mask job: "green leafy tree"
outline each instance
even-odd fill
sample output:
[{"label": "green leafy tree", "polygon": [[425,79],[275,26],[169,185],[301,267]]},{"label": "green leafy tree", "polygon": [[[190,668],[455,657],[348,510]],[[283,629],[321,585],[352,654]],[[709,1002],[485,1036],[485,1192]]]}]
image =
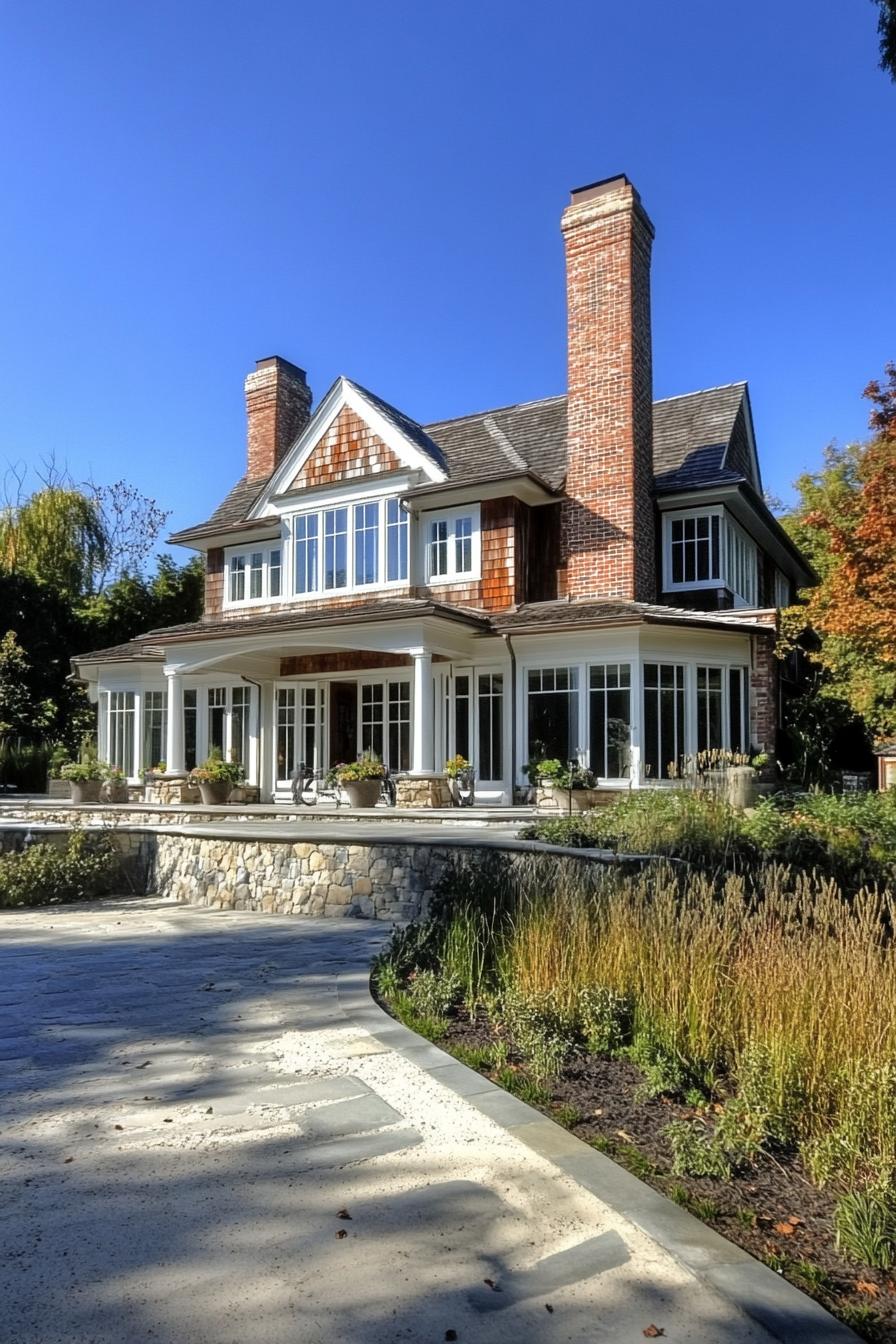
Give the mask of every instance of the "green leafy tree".
[{"label": "green leafy tree", "polygon": [[24,574],[46,583],[76,601],[92,590],[95,573],[106,566],[108,554],[107,537],[98,505],[81,491],[67,486],[51,484],[33,494],[20,505],[8,505],[0,516],[0,562],[7,572]]},{"label": "green leafy tree", "polygon": [[54,708],[51,701],[39,699],[34,687],[30,664],[13,631],[9,629],[0,641],[0,738],[12,738],[30,740],[40,739],[53,720]]},{"label": "green leafy tree", "polygon": [[889,73],[892,79],[896,82],[896,3],[892,0],[872,0],[878,6],[878,28],[881,69]]}]

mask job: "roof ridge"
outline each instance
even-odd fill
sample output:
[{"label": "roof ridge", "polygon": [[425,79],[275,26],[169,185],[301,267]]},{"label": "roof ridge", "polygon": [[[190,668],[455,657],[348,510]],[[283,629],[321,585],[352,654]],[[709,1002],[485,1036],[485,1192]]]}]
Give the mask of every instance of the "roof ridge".
[{"label": "roof ridge", "polygon": [[677,394],[662,398],[654,398],[653,403],[655,405],[674,400],[680,400],[688,397],[704,395],[711,392],[726,390],[737,387],[746,388],[748,385],[748,380],[744,379],[734,381],[726,384],[716,385],[711,387],[695,389],[689,392]]}]

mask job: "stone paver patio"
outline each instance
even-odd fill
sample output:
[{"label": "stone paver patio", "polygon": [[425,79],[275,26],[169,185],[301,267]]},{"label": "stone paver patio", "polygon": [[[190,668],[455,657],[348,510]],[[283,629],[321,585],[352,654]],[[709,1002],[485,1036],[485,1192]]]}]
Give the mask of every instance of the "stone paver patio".
[{"label": "stone paver patio", "polygon": [[478,1082],[427,1044],[409,1048],[402,1028],[373,1033],[361,1002],[365,969],[389,930],[367,922],[301,920],[199,910],[159,900],[121,900],[86,906],[0,913],[0,1338],[20,1344],[371,1344],[456,1339],[474,1344],[638,1341],[653,1323],[675,1344],[827,1338],[807,1301],[806,1333],[768,1334],[676,1256],[551,1161],[551,1125],[535,1147],[487,1114],[491,1100],[466,1101]]}]

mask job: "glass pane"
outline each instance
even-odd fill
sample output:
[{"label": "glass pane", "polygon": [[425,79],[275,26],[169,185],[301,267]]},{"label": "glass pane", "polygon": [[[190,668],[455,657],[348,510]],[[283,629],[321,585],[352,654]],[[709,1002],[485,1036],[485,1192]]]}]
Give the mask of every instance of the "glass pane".
[{"label": "glass pane", "polygon": [[166,692],[156,691],[146,691],[143,700],[143,723],[142,764],[145,769],[152,769],[164,760],[166,747],[167,697]]},{"label": "glass pane", "polygon": [[231,759],[245,766],[249,763],[249,714],[250,692],[248,687],[237,687],[232,691],[231,737]]},{"label": "glass pane", "polygon": [[249,594],[250,598],[255,599],[261,598],[263,594],[263,571],[264,557],[262,552],[251,554]]},{"label": "glass pane", "polygon": [[684,739],[684,666],[678,665],[644,663],[644,763],[646,776],[654,779],[670,777],[670,766],[678,766]]},{"label": "glass pane", "polygon": [[277,692],[277,776],[279,780],[287,780],[295,764],[296,698],[295,688],[279,688]]},{"label": "glass pane", "polygon": [[383,760],[384,720],[384,689],[382,684],[366,684],[361,686],[361,746],[362,752],[373,754],[377,759]]},{"label": "glass pane", "polygon": [[455,749],[457,754],[463,756],[467,761],[471,759],[470,718],[470,676],[465,674],[455,677]]},{"label": "glass pane", "polygon": [[612,665],[590,668],[590,769],[600,777],[621,778],[628,775],[630,758],[630,669],[628,665]]},{"label": "glass pane", "polygon": [[230,562],[230,590],[229,599],[232,603],[245,600],[245,577],[246,561],[244,556],[233,556]]},{"label": "glass pane", "polygon": [[389,741],[388,764],[391,771],[407,771],[410,767],[410,683],[406,681],[389,682],[388,688],[389,704]]},{"label": "glass pane", "polygon": [[326,511],[324,515],[324,586],[327,590],[347,587],[347,572],[348,508],[343,507]]},{"label": "glass pane", "polygon": [[318,515],[301,515],[295,520],[294,531],[295,571],[295,593],[300,594],[318,591]]},{"label": "glass pane", "polygon": [[278,598],[281,594],[281,553],[280,549],[270,550],[269,557],[269,596]]},{"label": "glass pane", "polygon": [[355,584],[360,585],[376,583],[378,579],[379,519],[379,505],[375,503],[369,503],[354,506],[354,550]]},{"label": "glass pane", "polygon": [[744,712],[746,700],[744,690],[746,673],[744,668],[731,668],[729,672],[729,737],[731,750],[735,752],[745,752],[747,748],[744,718]]},{"label": "glass pane", "polygon": [[387,500],[387,581],[393,582],[407,579],[408,569],[407,565],[408,545],[408,516],[396,498]]},{"label": "glass pane", "polygon": [[478,681],[479,746],[478,776],[484,780],[499,780],[502,776],[502,725],[503,679],[502,674],[479,674]]},{"label": "glass pane", "polygon": [[455,523],[455,569],[458,574],[470,573],[473,567],[472,562],[472,518],[458,518]]},{"label": "glass pane", "polygon": [[185,689],[183,693],[184,707],[184,765],[187,770],[192,770],[197,765],[197,691],[193,689]]},{"label": "glass pane", "polygon": [[208,745],[209,755],[215,748],[223,757],[225,750],[226,687],[208,689]]}]

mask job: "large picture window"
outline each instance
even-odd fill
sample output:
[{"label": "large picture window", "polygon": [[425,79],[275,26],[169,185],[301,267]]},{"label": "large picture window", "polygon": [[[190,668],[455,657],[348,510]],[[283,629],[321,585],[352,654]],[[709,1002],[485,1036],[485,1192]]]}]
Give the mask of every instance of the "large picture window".
[{"label": "large picture window", "polygon": [[669,778],[678,770],[685,751],[685,666],[676,664],[644,663],[644,708],[644,765],[647,779]]},{"label": "large picture window", "polygon": [[627,777],[630,765],[631,712],[631,670],[629,664],[603,664],[589,667],[589,708],[590,722],[589,767],[598,777],[615,779]]},{"label": "large picture window", "polygon": [[407,581],[409,520],[397,496],[332,507],[294,517],[291,524],[293,552],[293,592],[296,597],[324,591],[355,590]]},{"label": "large picture window", "polygon": [[530,760],[557,759],[566,762],[578,756],[579,746],[579,673],[576,667],[551,668],[530,670],[527,679],[528,754]]}]

